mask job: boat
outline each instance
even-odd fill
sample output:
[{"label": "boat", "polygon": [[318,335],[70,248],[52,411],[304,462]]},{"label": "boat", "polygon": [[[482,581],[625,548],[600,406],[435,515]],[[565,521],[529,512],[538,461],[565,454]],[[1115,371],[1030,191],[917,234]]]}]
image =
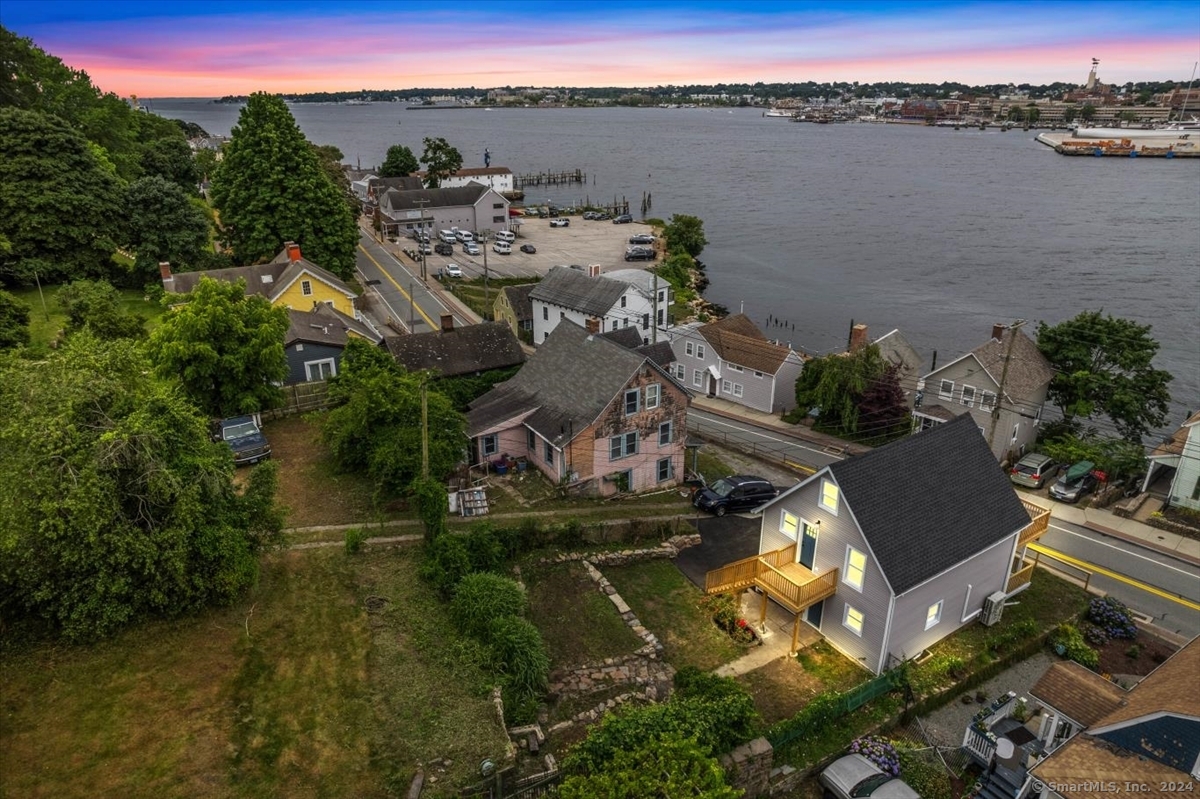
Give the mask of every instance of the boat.
[{"label": "boat", "polygon": [[1200,133],[1200,124],[1196,127],[1175,127],[1170,124],[1157,127],[1134,128],[1094,127],[1088,128],[1078,127],[1073,130],[1071,136],[1076,139],[1096,140],[1107,139],[1178,139],[1187,136],[1191,133]]},{"label": "boat", "polygon": [[763,117],[776,117],[789,118],[794,116],[795,112],[789,109],[775,108],[771,108],[763,113]]}]

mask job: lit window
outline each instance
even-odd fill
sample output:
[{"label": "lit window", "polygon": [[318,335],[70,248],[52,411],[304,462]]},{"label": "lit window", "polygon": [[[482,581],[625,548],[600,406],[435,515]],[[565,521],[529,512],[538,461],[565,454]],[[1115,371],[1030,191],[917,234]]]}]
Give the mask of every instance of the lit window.
[{"label": "lit window", "polygon": [[637,389],[630,389],[625,391],[624,400],[625,416],[636,414],[639,410],[640,404],[640,391]]},{"label": "lit window", "polygon": [[949,380],[941,380],[939,386],[939,398],[949,400],[953,399],[954,387],[954,382]]},{"label": "lit window", "polygon": [[837,485],[831,481],[822,479],[820,502],[821,506],[830,511],[836,515],[838,511],[838,497],[839,491]]},{"label": "lit window", "polygon": [[301,283],[302,294],[305,296],[311,296],[313,292],[312,287],[311,281],[307,280],[303,280]]},{"label": "lit window", "polygon": [[646,409],[650,409],[657,408],[660,403],[661,386],[658,384],[652,384],[646,387],[645,405]]},{"label": "lit window", "polygon": [[657,476],[658,482],[663,482],[673,478],[673,466],[671,458],[664,458],[657,461]]},{"label": "lit window", "polygon": [[866,561],[866,555],[848,545],[843,582],[862,592],[864,580]]},{"label": "lit window", "polygon": [[843,625],[860,637],[862,636],[864,620],[864,613],[846,604],[844,614]]},{"label": "lit window", "polygon": [[930,606],[927,611],[927,616],[925,625],[925,629],[928,630],[937,625],[940,621],[943,604],[943,600],[938,602]]},{"label": "lit window", "polygon": [[797,535],[799,524],[799,518],[784,509],[781,513],[780,531],[791,538],[795,539]]}]

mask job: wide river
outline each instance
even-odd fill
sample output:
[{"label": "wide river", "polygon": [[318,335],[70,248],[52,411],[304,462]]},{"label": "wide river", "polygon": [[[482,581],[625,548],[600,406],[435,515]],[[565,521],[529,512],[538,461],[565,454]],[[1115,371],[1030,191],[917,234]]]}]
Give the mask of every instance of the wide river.
[{"label": "wide river", "polygon": [[[531,188],[525,201],[568,204],[628,198],[637,216],[644,192],[653,198],[648,216],[694,215],[702,218],[709,243],[702,256],[712,283],[705,296],[764,325],[769,317],[784,320],[788,328],[765,331],[813,354],[844,347],[851,320],[868,324],[874,336],[898,327],[929,363],[933,351],[942,364],[986,341],[994,322],[1055,323],[1092,308],[1150,325],[1161,346],[1155,365],[1173,373],[1171,429],[1200,404],[1200,159],[1067,158],[1034,141],[1032,133],[941,129],[900,125],[816,125],[763,117],[758,109],[484,109],[406,110],[401,102],[360,106],[295,104],[290,107],[305,136],[315,143],[337,145],[350,163],[375,166],[391,144],[406,144],[420,157],[423,137],[443,137],[463,154],[464,166],[482,166],[485,148],[493,163],[519,173],[582,169],[588,185]],[[154,112],[197,123],[213,134],[229,135],[240,108],[201,100],[152,100]]]}]

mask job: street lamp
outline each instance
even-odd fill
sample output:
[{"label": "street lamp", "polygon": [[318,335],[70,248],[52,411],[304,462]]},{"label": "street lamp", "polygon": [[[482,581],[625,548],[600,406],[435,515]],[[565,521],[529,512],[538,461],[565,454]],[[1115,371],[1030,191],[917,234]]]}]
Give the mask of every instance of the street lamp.
[{"label": "street lamp", "polygon": [[488,241],[491,230],[484,229],[479,232],[483,243],[484,271],[484,286],[485,292],[484,311],[485,315],[489,313],[489,281],[488,258]]}]

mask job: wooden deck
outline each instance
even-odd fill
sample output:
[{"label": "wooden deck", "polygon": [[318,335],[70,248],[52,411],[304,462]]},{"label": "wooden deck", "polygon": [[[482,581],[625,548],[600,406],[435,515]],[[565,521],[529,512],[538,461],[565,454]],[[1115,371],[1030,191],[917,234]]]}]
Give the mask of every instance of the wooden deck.
[{"label": "wooden deck", "polygon": [[1042,506],[1022,499],[1022,503],[1030,517],[1031,523],[1020,532],[1018,543],[1018,549],[1036,541],[1047,531],[1050,517],[1050,511]]},{"label": "wooden deck", "polygon": [[808,607],[836,593],[838,569],[832,569],[819,576],[795,561],[795,544],[788,547],[737,561],[706,574],[705,593],[712,594],[740,591],[755,586],[790,611],[798,614]]}]

